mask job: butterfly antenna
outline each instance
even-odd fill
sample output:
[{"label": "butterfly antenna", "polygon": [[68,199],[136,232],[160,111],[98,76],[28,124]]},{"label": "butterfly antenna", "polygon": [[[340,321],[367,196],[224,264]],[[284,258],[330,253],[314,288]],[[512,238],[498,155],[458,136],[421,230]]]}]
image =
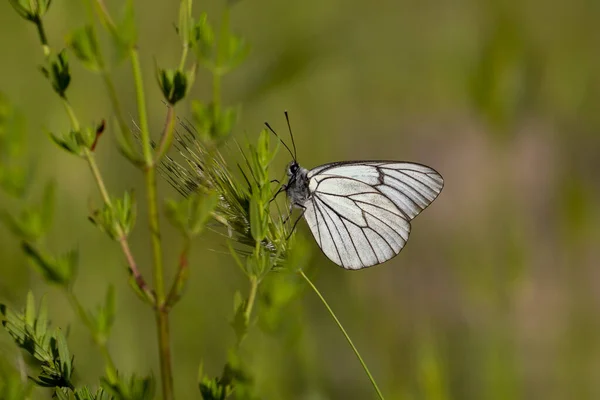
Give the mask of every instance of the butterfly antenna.
[{"label": "butterfly antenna", "polygon": [[293,147],[294,153],[294,160],[298,159],[297,158],[297,151],[292,131],[287,109],[284,112],[286,119]]},{"label": "butterfly antenna", "polygon": [[265,122],[265,126],[273,133],[284,146],[288,151],[294,160],[296,160],[296,158],[294,154],[283,140],[277,134],[269,124],[268,122]]}]

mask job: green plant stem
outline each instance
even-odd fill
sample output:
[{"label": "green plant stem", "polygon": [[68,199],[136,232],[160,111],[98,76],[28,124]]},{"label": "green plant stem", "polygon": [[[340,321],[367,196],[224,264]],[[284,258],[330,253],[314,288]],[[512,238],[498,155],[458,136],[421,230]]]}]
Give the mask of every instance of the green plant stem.
[{"label": "green plant stem", "polygon": [[44,27],[42,22],[39,18],[33,21],[35,23],[38,33],[39,38],[42,45],[43,52],[45,57],[49,56],[51,52],[48,42]]},{"label": "green plant stem", "polygon": [[112,376],[117,376],[117,370],[106,344],[106,338],[100,337],[96,334],[93,324],[87,313],[82,306],[77,297],[70,289],[67,288],[66,295],[72,307],[84,324],[89,330],[105,361],[107,370],[109,371]]},{"label": "green plant stem", "polygon": [[223,12],[219,36],[217,42],[216,56],[214,61],[214,65],[212,69],[213,80],[212,91],[213,89],[212,99],[215,110],[215,115],[219,115],[219,111],[221,100],[221,84],[222,72],[221,67],[223,56],[225,36],[228,32],[229,26],[229,8],[227,5]]},{"label": "green plant stem", "polygon": [[167,108],[167,114],[165,124],[158,147],[157,147],[154,161],[154,165],[156,165],[168,151],[170,148],[173,140],[174,134],[175,117],[174,106],[168,103]]},{"label": "green plant stem", "polygon": [[71,122],[72,127],[74,131],[79,132],[80,130],[80,125],[75,113],[68,100],[64,97],[62,97],[63,104]]},{"label": "green plant stem", "polygon": [[245,318],[249,321],[256,298],[258,286],[258,281],[257,277],[251,275],[250,280],[250,289],[249,293],[244,312]]},{"label": "green plant stem", "polygon": [[191,20],[192,12],[192,0],[181,0],[180,7],[180,12],[185,12],[186,20],[185,26],[179,26],[178,29],[185,29],[184,37],[186,41],[183,43],[182,56],[180,61],[179,70],[183,71],[187,57],[190,45],[189,40],[190,30],[189,21]]},{"label": "green plant stem", "polygon": [[165,301],[165,307],[172,308],[179,300],[185,284],[189,275],[189,265],[188,258],[190,249],[191,241],[190,237],[185,237],[184,240],[183,248],[180,254],[177,274],[170,289]]},{"label": "green plant stem", "polygon": [[133,139],[129,128],[124,118],[121,108],[118,96],[113,82],[110,75],[107,71],[103,71],[102,74],[103,79],[108,92],[109,98],[119,126],[122,136],[130,148],[133,148]]},{"label": "green plant stem", "polygon": [[[120,245],[127,262],[130,272],[133,276],[140,290],[144,292],[149,299],[152,299],[154,296],[138,268],[126,236],[119,225],[117,228],[118,241]],[[108,207],[112,208],[112,203],[109,195],[98,167],[93,153],[86,149],[84,156],[89,166],[102,198],[104,202]]]},{"label": "green plant stem", "polygon": [[179,70],[183,71],[185,67],[185,64],[187,57],[189,49],[189,46],[183,46],[182,55],[180,62],[179,69]]},{"label": "green plant stem", "polygon": [[[152,240],[155,299],[155,311],[157,324],[163,400],[172,400],[174,396],[171,360],[168,309],[165,305],[165,297],[164,276],[157,200],[156,175],[153,160],[153,154],[149,130],[145,100],[145,96],[139,56],[136,48],[132,47],[129,51],[135,87],[141,138],[144,160],[144,170],[148,204],[149,222]],[[103,0],[95,0],[99,11],[108,28],[113,34],[117,34],[116,27],[105,5]]]},{"label": "green plant stem", "polygon": [[168,308],[164,307],[157,308],[156,317],[158,331],[159,341],[161,376],[163,399],[168,400],[173,400],[174,396],[173,380],[172,373],[170,343],[170,336],[168,314]]},{"label": "green plant stem", "polygon": [[112,208],[112,203],[109,195],[96,162],[94,156],[91,151],[86,149],[84,155],[84,156],[90,167],[92,174],[101,194],[103,200],[106,205]]},{"label": "green plant stem", "polygon": [[138,108],[138,116],[140,127],[140,133],[144,157],[146,165],[146,169],[151,169],[153,163],[152,156],[152,149],[149,130],[147,114],[145,100],[145,96],[140,62],[138,53],[136,49],[130,49],[130,56],[135,86],[137,106]]},{"label": "green plant stem", "polygon": [[[120,104],[114,84],[104,62],[101,50],[99,47],[96,52],[100,65],[102,78],[107,89],[108,95],[121,132],[122,137],[124,138],[129,148],[133,148],[133,144],[134,144],[132,136],[122,112]],[[85,1],[88,16],[89,24],[95,36],[97,37],[97,33],[94,21],[93,6],[93,0]],[[102,8],[99,4],[98,7],[102,12],[106,11],[106,8]],[[105,16],[111,22],[112,22],[109,17]]]},{"label": "green plant stem", "polygon": [[358,350],[354,344],[339,320],[325,299],[320,292],[312,282],[305,274],[301,269],[299,273],[303,278],[307,282],[311,288],[316,294],[325,306],[332,317],[336,323],[356,355],[379,397],[381,400],[385,400],[384,399],[383,395],[375,381],[367,366],[363,360]]},{"label": "green plant stem", "polygon": [[130,51],[130,56],[134,78],[142,145],[145,164],[144,170],[148,205],[149,221],[153,253],[154,288],[156,299],[156,305],[155,309],[158,334],[160,363],[163,400],[172,400],[174,396],[171,358],[168,307],[165,307],[165,292],[163,258],[160,232],[157,195],[156,171],[154,164],[146,110],[145,97],[138,51],[133,47]]}]

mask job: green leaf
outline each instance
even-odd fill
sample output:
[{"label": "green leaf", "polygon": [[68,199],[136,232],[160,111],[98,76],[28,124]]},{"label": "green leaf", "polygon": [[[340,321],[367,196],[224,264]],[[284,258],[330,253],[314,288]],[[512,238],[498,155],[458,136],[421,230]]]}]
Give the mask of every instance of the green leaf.
[{"label": "green leaf", "polygon": [[42,299],[39,315],[35,316],[35,303],[33,295],[29,292],[26,307],[23,313],[16,312],[0,303],[0,312],[2,316],[2,324],[17,345],[33,356],[39,363],[40,373],[36,378],[30,377],[33,382],[42,387],[73,388],[71,377],[73,370],[72,360],[63,334],[58,330],[52,335],[47,335],[48,327],[45,303]]},{"label": "green leaf", "polygon": [[99,50],[99,45],[96,36],[92,27],[87,25],[73,31],[67,38],[66,40],[69,47],[80,61],[90,70],[98,72],[103,68]]},{"label": "green leaf", "polygon": [[252,236],[257,243],[262,242],[265,238],[267,234],[268,226],[268,214],[266,208],[265,202],[260,198],[260,193],[254,192],[251,198],[250,205],[250,222],[251,232]]},{"label": "green leaf", "polygon": [[229,137],[236,122],[238,117],[238,107],[217,108],[213,103],[205,104],[199,101],[192,101],[192,112],[197,130],[201,138],[206,141],[212,141],[218,144],[222,142]]},{"label": "green leaf", "polygon": [[87,386],[82,387],[84,388],[79,388],[74,391],[75,400],[113,400],[113,398],[100,387],[94,394]]},{"label": "green leaf", "polygon": [[40,68],[45,77],[50,81],[54,91],[61,97],[66,98],[66,91],[69,86],[71,79],[70,71],[66,53],[64,49],[56,55],[50,55],[47,60],[47,65]]},{"label": "green leaf", "polygon": [[51,226],[54,206],[54,196],[55,186],[51,181],[45,188],[41,204],[35,205],[27,205],[18,216],[4,211],[0,211],[0,218],[16,236],[27,241],[36,241],[47,232]]},{"label": "green leaf", "polygon": [[97,313],[91,316],[95,324],[94,329],[96,334],[100,340],[104,342],[108,337],[113,326],[116,312],[115,295],[114,287],[110,285],[106,294],[105,303],[103,307],[99,307]]},{"label": "green leaf", "polygon": [[116,383],[112,383],[103,378],[102,381],[102,386],[105,391],[115,397],[115,399],[122,400],[153,400],[155,392],[155,381],[152,376],[146,377],[138,377],[134,375],[127,379],[119,377]]},{"label": "green leaf", "polygon": [[191,44],[200,62],[207,66],[214,67],[215,48],[216,44],[214,31],[208,20],[207,15],[204,11],[200,16],[197,22],[193,25],[191,33]]},{"label": "green leaf", "polygon": [[48,283],[52,283],[67,287],[73,282],[78,261],[78,253],[75,249],[57,257],[51,256],[42,252],[31,244],[23,241],[22,246],[23,250],[30,259],[33,265],[37,268]]},{"label": "green leaf", "polygon": [[222,384],[219,380],[219,378],[209,378],[205,376],[200,379],[199,386],[202,400],[223,400],[227,398],[233,391],[233,386],[229,384]]},{"label": "green leaf", "polygon": [[25,122],[22,114],[15,109],[4,95],[0,91],[0,161],[0,188],[10,195],[17,198],[22,198],[25,194],[30,179],[30,174],[27,167],[26,140]]},{"label": "green leaf", "polygon": [[23,400],[32,398],[30,394],[32,385],[28,382],[24,382],[20,374],[16,373],[2,373],[0,381],[0,399],[5,400]]},{"label": "green leaf", "polygon": [[35,322],[35,299],[33,298],[33,294],[30,290],[27,294],[27,304],[25,307],[25,322],[27,325],[34,326]]},{"label": "green leaf", "polygon": [[192,5],[192,0],[184,0],[180,2],[179,17],[179,22],[177,30],[182,43],[183,47],[191,47],[191,28],[193,24],[193,20],[191,11]]},{"label": "green leaf", "polygon": [[225,45],[226,47],[224,53],[225,55],[220,66],[223,70],[229,71],[239,66],[247,57],[250,51],[250,47],[248,43],[245,39],[240,36],[233,34],[229,34],[226,41]]},{"label": "green leaf", "polygon": [[239,111],[239,107],[225,107],[221,112],[216,119],[215,124],[213,135],[217,137],[217,139],[222,140],[228,137],[231,133],[236,122],[237,122]]},{"label": "green leaf", "polygon": [[83,128],[78,131],[74,131],[72,130],[61,136],[54,135],[53,133],[49,133],[51,140],[61,148],[66,151],[77,156],[84,157],[87,151],[93,151],[92,146],[93,148],[97,135],[102,134],[95,125],[94,127],[87,127]]},{"label": "green leaf", "polygon": [[249,324],[249,320],[245,312],[246,302],[242,297],[239,291],[236,291],[234,298],[234,314],[233,318],[230,323],[233,329],[237,339],[238,344],[239,342],[240,344],[245,337],[248,331]]},{"label": "green leaf", "polygon": [[206,224],[210,218],[218,203],[219,197],[216,192],[211,191],[205,194],[196,192],[181,201],[177,202],[171,200],[166,203],[166,214],[173,226],[180,230],[183,235],[187,237],[192,237],[200,234],[203,230]]},{"label": "green leaf", "polygon": [[50,181],[45,187],[42,199],[42,202],[39,207],[41,227],[41,233],[47,233],[52,224],[54,214],[55,198],[55,188],[56,186],[54,181]]},{"label": "green leaf", "polygon": [[66,340],[60,329],[57,329],[55,334],[56,346],[58,357],[60,361],[60,370],[63,376],[70,380],[72,373],[72,365],[69,351],[67,345]]},{"label": "green leaf", "polygon": [[300,332],[302,328],[300,320],[295,318],[290,320],[289,315],[294,312],[291,307],[298,304],[295,300],[301,295],[305,287],[305,283],[295,271],[283,271],[275,274],[269,274],[261,283],[261,290],[258,299],[260,306],[258,307],[259,317],[257,318],[260,328],[264,331],[269,333],[280,334],[283,327],[287,327],[290,331]]},{"label": "green leaf", "polygon": [[99,229],[107,234],[114,240],[118,240],[129,235],[135,225],[137,214],[137,209],[135,199],[133,192],[125,192],[122,198],[113,198],[110,205],[105,203],[102,209],[95,210],[89,218],[91,222],[95,224]]},{"label": "green leaf", "polygon": [[155,306],[155,300],[156,300],[152,292],[142,290],[138,284],[135,277],[129,269],[130,274],[128,279],[128,283],[133,290],[136,295],[144,302],[152,306]]},{"label": "green leaf", "polygon": [[68,389],[66,388],[57,388],[54,393],[54,397],[58,399],[59,400],[72,400],[72,395],[71,397],[72,392]]},{"label": "green leaf", "polygon": [[512,127],[517,120],[526,113],[529,105],[539,86],[539,63],[519,21],[515,20],[514,16],[500,10],[493,21],[487,26],[488,31],[482,37],[482,46],[470,77],[469,86],[471,98],[475,107],[493,128],[497,128],[494,133],[504,135],[514,131]]},{"label": "green leaf", "polygon": [[165,99],[169,104],[173,105],[184,98],[193,84],[195,78],[196,68],[194,65],[187,73],[178,69],[176,70],[170,70],[161,69],[156,66],[158,84]]},{"label": "green leaf", "polygon": [[100,13],[101,21],[109,30],[116,44],[117,54],[118,61],[126,58],[131,50],[135,47],[137,40],[137,32],[135,22],[134,4],[132,0],[126,0],[123,4],[123,8],[120,19],[118,19],[115,25],[106,19],[108,16],[103,13]]},{"label": "green leaf", "polygon": [[[38,314],[34,324],[35,328],[35,332],[34,332],[37,337],[42,337],[46,336],[47,330],[49,325],[48,318],[48,314],[46,298],[44,295],[41,300]],[[29,296],[28,299],[29,301]]]},{"label": "green leaf", "polygon": [[51,0],[8,0],[18,14],[22,17],[30,21],[35,22],[39,21],[45,14],[50,6]]}]

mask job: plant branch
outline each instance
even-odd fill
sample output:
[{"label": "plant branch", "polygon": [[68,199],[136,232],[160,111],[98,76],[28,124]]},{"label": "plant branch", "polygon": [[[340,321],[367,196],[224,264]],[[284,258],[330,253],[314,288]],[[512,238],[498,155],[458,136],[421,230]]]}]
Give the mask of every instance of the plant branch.
[{"label": "plant branch", "polygon": [[352,341],[348,334],[335,314],[325,299],[320,292],[312,282],[305,274],[301,269],[299,273],[302,277],[309,285],[319,298],[326,308],[336,323],[356,355],[373,386],[378,396],[382,400],[384,400],[383,394],[382,394],[367,366],[363,360],[358,350]]},{"label": "plant branch", "polygon": [[160,162],[160,161],[168,151],[170,148],[173,140],[174,134],[175,117],[174,106],[170,104],[167,104],[167,113],[164,127],[159,144],[156,150],[156,153],[154,161],[154,165]]},{"label": "plant branch", "polygon": [[117,376],[117,370],[113,360],[107,347],[105,338],[99,337],[95,332],[94,326],[87,313],[72,290],[68,289],[66,291],[66,295],[72,307],[90,332],[94,341],[99,348],[102,355],[105,360],[107,370],[109,371],[112,376]]},{"label": "plant branch", "polygon": [[168,310],[165,306],[164,268],[159,221],[157,193],[156,173],[153,157],[146,110],[145,97],[138,51],[133,47],[130,51],[130,57],[134,78],[141,135],[140,133],[145,162],[144,171],[147,195],[150,231],[153,251],[154,271],[154,286],[156,297],[156,317],[158,333],[160,362],[163,400],[172,400],[174,395],[171,359],[169,324],[168,315]]},{"label": "plant branch", "polygon": [[42,45],[43,52],[45,57],[49,56],[51,52],[48,42],[44,27],[42,22],[41,19],[37,18],[37,19],[33,21],[35,23],[38,33],[39,38]]},{"label": "plant branch", "polygon": [[248,299],[246,303],[244,312],[245,318],[249,321],[255,301],[258,287],[258,280],[255,276],[251,276],[250,279],[250,289]]},{"label": "plant branch", "polygon": [[190,247],[190,237],[184,238],[184,243],[183,248],[180,254],[177,274],[171,286],[171,288],[166,298],[165,302],[165,306],[170,310],[179,300],[185,283],[189,275],[189,263],[188,259]]},{"label": "plant branch", "polygon": [[103,20],[106,24],[106,25],[112,34],[117,35],[117,28],[109,13],[107,8],[103,0],[95,0],[97,7],[98,5],[98,10],[102,16]]},{"label": "plant branch", "polygon": [[130,51],[130,57],[134,79],[138,112],[138,118],[140,126],[140,133],[145,163],[146,170],[151,170],[153,165],[152,148],[149,130],[143,82],[141,68],[138,51],[133,47]]},{"label": "plant branch", "polygon": [[[134,142],[128,126],[122,112],[119,99],[114,84],[105,64],[103,60],[101,49],[97,48],[97,54],[100,64],[102,78],[107,89],[108,95],[121,132],[122,137],[124,138],[129,148],[133,147]],[[93,0],[87,0],[85,2],[88,13],[89,25],[97,37],[93,14]],[[115,27],[106,11],[106,8],[102,1],[97,1],[96,3],[100,12],[104,15],[108,25]]]},{"label": "plant branch", "polygon": [[74,131],[79,132],[80,130],[80,124],[76,116],[74,111],[69,102],[65,97],[62,97],[63,104],[71,122],[72,127]]},{"label": "plant branch", "polygon": [[114,112],[122,135],[125,140],[130,147],[133,147],[133,141],[131,133],[129,128],[123,115],[118,97],[116,91],[114,84],[110,75],[107,71],[103,71],[102,76],[106,86],[112,107]]},{"label": "plant branch", "polygon": [[[154,296],[138,268],[130,248],[127,238],[122,229],[119,225],[117,228],[118,241],[121,247],[123,253],[127,261],[128,267],[130,272],[133,276],[139,289],[150,299],[154,299]],[[98,167],[95,160],[94,154],[87,149],[84,156],[89,165],[104,202],[108,207],[112,208],[112,202],[109,195]]]}]

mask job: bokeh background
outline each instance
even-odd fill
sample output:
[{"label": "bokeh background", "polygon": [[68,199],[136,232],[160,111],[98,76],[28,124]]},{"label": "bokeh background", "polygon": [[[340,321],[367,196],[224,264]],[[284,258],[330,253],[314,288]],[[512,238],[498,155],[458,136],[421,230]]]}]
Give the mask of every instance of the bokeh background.
[{"label": "bokeh background", "polygon": [[[309,271],[351,335],[388,399],[455,399],[600,399],[600,26],[600,2],[588,0],[543,0],[306,1],[242,0],[232,11],[232,26],[253,45],[249,59],[224,80],[224,102],[244,107],[234,135],[255,138],[265,120],[285,133],[284,108],[290,111],[301,164],[308,168],[338,159],[392,159],[417,161],[437,168],[447,184],[435,203],[414,221],[410,244],[391,262],[358,272],[344,271],[327,260],[312,241]],[[57,253],[78,245],[82,256],[75,290],[89,309],[101,302],[109,282],[118,292],[118,317],[109,346],[121,371],[159,374],[153,313],[129,290],[121,250],[86,220],[90,203],[101,203],[86,164],[52,146],[44,132],[66,130],[70,124],[60,102],[36,67],[43,59],[34,27],[20,19],[6,2],[0,3],[0,89],[26,117],[31,161],[37,172],[34,199],[49,178],[58,181],[56,221],[46,244]],[[303,290],[286,308],[284,320],[277,329],[253,328],[244,346],[261,397],[267,399],[367,399],[375,397],[362,369],[323,306],[310,290]],[[247,283],[218,236],[207,234],[194,242],[188,291],[171,315],[177,398],[199,398],[196,376],[201,359],[206,373],[219,375],[234,336],[229,324],[234,291],[247,292]],[[0,300],[20,307],[30,286],[37,297],[47,293],[54,326],[69,327],[69,340],[81,381],[93,385],[103,369],[100,355],[59,290],[48,286],[29,268],[16,239],[3,227],[0,231]],[[154,59],[165,66],[178,64],[180,48],[173,26],[177,21],[177,2],[137,1],[136,6],[142,59],[153,133],[161,130],[165,111],[154,77]],[[74,60],[70,97],[83,121],[97,121],[112,114],[101,80]],[[113,132],[108,132],[98,150],[99,163],[112,194],[134,187],[143,199],[140,174],[117,153]],[[81,2],[54,2],[45,22],[51,46],[62,47],[67,32],[86,23]],[[113,69],[126,114],[136,116],[135,97],[128,63]],[[143,208],[131,243],[145,274],[150,277],[148,241]],[[179,244],[178,235],[163,221],[166,257],[173,272]],[[8,365],[18,358],[6,332],[0,332],[0,358]],[[200,72],[191,97],[207,100],[210,92],[208,74]],[[205,10],[216,24],[222,9],[220,0],[194,4],[195,11]],[[179,196],[166,182],[160,182],[161,198]],[[2,196],[0,206],[16,212],[18,206]],[[280,151],[276,164],[283,170],[290,157]],[[179,116],[190,116],[188,103],[178,106]],[[108,6],[115,11],[121,2],[109,1]]]}]

